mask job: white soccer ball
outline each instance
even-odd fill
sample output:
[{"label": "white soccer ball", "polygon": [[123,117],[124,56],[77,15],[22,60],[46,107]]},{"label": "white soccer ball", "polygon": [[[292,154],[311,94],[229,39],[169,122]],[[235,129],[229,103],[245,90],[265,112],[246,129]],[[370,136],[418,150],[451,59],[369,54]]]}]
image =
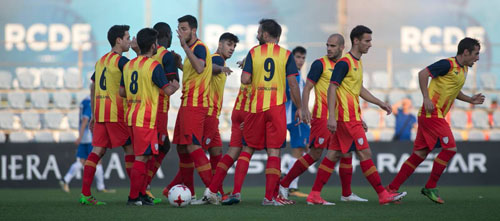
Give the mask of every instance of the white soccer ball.
[{"label": "white soccer ball", "polygon": [[191,192],[187,186],[180,184],[174,186],[169,190],[168,195],[168,199],[170,204],[175,207],[183,207],[189,204],[191,200]]}]

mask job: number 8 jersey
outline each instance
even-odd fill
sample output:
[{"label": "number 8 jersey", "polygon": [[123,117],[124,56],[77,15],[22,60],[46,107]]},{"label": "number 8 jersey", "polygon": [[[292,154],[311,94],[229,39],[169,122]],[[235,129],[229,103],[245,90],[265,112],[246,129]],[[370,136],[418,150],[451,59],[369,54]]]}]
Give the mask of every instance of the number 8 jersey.
[{"label": "number 8 jersey", "polygon": [[95,65],[95,71],[91,78],[95,86],[94,103],[94,115],[97,122],[125,122],[124,115],[126,111],[126,101],[119,94],[120,81],[122,74],[123,68],[130,59],[113,52],[109,52],[102,57]]},{"label": "number 8 jersey", "polygon": [[252,48],[246,58],[243,70],[243,74],[248,74],[252,75],[252,90],[250,96],[250,113],[257,113],[266,111],[273,107],[281,105],[286,102],[286,77],[293,75],[298,75],[298,70],[290,51],[279,46],[279,45],[272,43],[266,43]]}]

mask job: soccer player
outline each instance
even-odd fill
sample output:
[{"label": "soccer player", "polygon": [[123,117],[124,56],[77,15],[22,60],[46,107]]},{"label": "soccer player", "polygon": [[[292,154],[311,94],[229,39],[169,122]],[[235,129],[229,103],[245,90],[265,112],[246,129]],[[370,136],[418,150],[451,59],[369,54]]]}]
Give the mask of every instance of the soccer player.
[{"label": "soccer player", "polygon": [[[161,89],[160,91],[157,116],[156,118],[157,122],[156,124],[158,133],[159,154],[153,157],[148,161],[146,166],[148,171],[147,176],[148,189],[146,190],[146,194],[153,199],[155,204],[162,202],[160,198],[155,198],[149,190],[149,185],[161,165],[164,158],[170,149],[170,142],[167,129],[168,122],[169,98]],[[157,53],[153,57],[162,67],[165,72],[165,76],[169,82],[174,80],[179,81],[179,78],[175,58],[177,55],[172,51],[167,50],[171,46],[172,36],[172,32],[170,26],[164,22],[159,22],[152,27],[158,32],[157,40],[158,44]]]},{"label": "soccer player", "polygon": [[[308,124],[302,123],[298,124],[294,118],[296,110],[296,108],[293,104],[290,98],[290,91],[288,81],[286,85],[286,90],[287,100],[285,104],[286,110],[287,128],[290,134],[290,140],[292,151],[292,159],[287,162],[289,168],[283,168],[288,172],[296,161],[303,156],[306,147],[309,143],[310,128]],[[300,93],[302,95],[305,84],[304,80],[301,76],[300,71],[305,63],[306,55],[306,50],[303,46],[298,46],[291,51],[298,69],[299,73],[296,77],[297,82],[299,83]],[[307,197],[307,194],[303,193],[298,190],[298,183],[299,177],[297,177],[290,183],[289,194],[298,197]]]},{"label": "soccer player", "polygon": [[95,66],[95,71],[91,78],[91,97],[92,113],[89,127],[93,134],[92,144],[93,148],[85,163],[82,184],[82,190],[79,202],[86,205],[103,205],[106,203],[96,200],[91,194],[90,188],[96,171],[96,166],[108,148],[123,146],[125,151],[125,156],[126,170],[129,177],[132,165],[134,161],[133,149],[130,143],[128,127],[126,124],[124,115],[127,110],[126,101],[119,94],[120,81],[123,68],[129,60],[121,54],[128,51],[131,43],[128,25],[114,25],[109,29],[107,37],[112,49],[98,60]]},{"label": "soccer player", "polygon": [[363,78],[363,70],[361,58],[362,54],[366,54],[371,46],[372,32],[367,26],[358,25],[351,31],[350,36],[352,46],[351,50],[340,59],[335,65],[331,78],[331,82],[328,89],[328,114],[327,128],[333,133],[330,138],[329,150],[321,163],[313,186],[313,190],[308,197],[308,202],[317,203],[321,203],[321,198],[319,194],[322,188],[327,181],[334,169],[335,163],[340,159],[341,155],[354,150],[360,160],[360,166],[363,173],[379,196],[379,203],[384,204],[399,200],[406,195],[406,192],[400,193],[390,193],[382,186],[380,177],[376,168],[371,158],[371,151],[368,144],[361,119],[361,114],[359,102],[359,97],[378,106],[389,114],[391,113],[391,109],[390,105],[373,96],[362,84]]},{"label": "soccer player", "polygon": [[295,76],[299,74],[291,52],[279,46],[278,44],[281,33],[281,27],[275,20],[269,19],[261,19],[257,37],[260,44],[250,50],[246,58],[241,79],[241,84],[252,85],[252,90],[250,100],[250,112],[244,121],[243,136],[248,146],[243,147],[242,152],[246,153],[249,159],[255,150],[262,150],[266,147],[267,149],[268,159],[266,167],[266,186],[265,197],[261,205],[271,205],[280,206],[291,203],[277,195],[277,191],[280,174],[280,149],[286,138],[286,116],[284,104],[286,100],[286,81],[288,80],[290,86],[292,99],[297,108],[296,117],[301,123],[302,117],[300,93]]},{"label": "soccer player", "polygon": [[[182,179],[183,183],[189,187],[188,183],[192,183],[193,179],[193,167],[196,168],[205,186],[208,187],[212,178],[212,172],[210,163],[201,146],[204,124],[208,112],[209,104],[209,98],[210,83],[212,76],[212,62],[211,55],[208,49],[197,37],[197,19],[189,14],[178,19],[179,23],[177,33],[182,47],[186,54],[186,59],[181,67],[183,71],[181,106],[178,112],[174,133],[173,143],[177,145],[177,150],[180,161],[180,166],[178,174]],[[194,189],[190,190],[194,193]]]},{"label": "soccer player", "polygon": [[[311,134],[310,141],[311,145],[308,153],[301,157],[293,166],[285,177],[280,181],[280,193],[287,198],[288,189],[294,179],[307,170],[308,167],[320,159],[324,149],[329,146],[330,138],[331,134],[326,126],[328,118],[328,107],[327,94],[333,69],[336,63],[340,58],[344,49],[344,39],[342,35],[338,34],[333,34],[328,37],[326,44],[327,48],[327,55],[315,60],[311,66],[308,76],[308,80],[305,86],[302,98],[302,102],[304,105],[304,114],[306,119],[311,121]],[[351,191],[352,169],[352,153],[346,153],[341,156],[340,163],[339,173],[342,186],[342,192],[341,201],[360,201],[364,202],[368,200],[359,197]],[[311,204],[335,205],[320,198],[320,190],[317,185],[310,194],[311,198],[306,201]],[[312,115],[307,106],[312,88],[315,90],[316,97]]]},{"label": "soccer player", "polygon": [[130,192],[127,205],[154,205],[153,201],[144,193],[148,184],[146,162],[154,155],[158,154],[158,134],[156,124],[159,100],[160,90],[168,97],[178,89],[179,85],[175,79],[169,83],[161,64],[151,57],[157,53],[157,40],[158,32],[151,28],[144,28],[137,33],[137,44],[140,50],[139,56],[131,60],[124,66],[123,77],[121,82],[120,95],[126,97],[128,106],[128,110],[126,115],[134,149],[135,159],[131,173],[131,179]]},{"label": "soccer player", "polygon": [[[92,140],[92,135],[89,129],[89,121],[91,117],[91,100],[90,95],[84,99],[80,102],[79,121],[79,136],[76,140],[75,143],[78,147],[76,155],[77,159],[71,166],[69,170],[64,177],[60,182],[61,187],[63,191],[68,193],[70,192],[69,185],[72,179],[83,167],[88,156],[93,148],[91,144]],[[105,188],[104,179],[104,171],[101,162],[100,160],[96,167],[95,177],[96,177],[97,190],[100,192],[112,192],[114,191],[109,191]]]},{"label": "soccer player", "polygon": [[[468,70],[479,58],[480,44],[478,40],[466,37],[459,42],[457,56],[440,60],[429,66],[419,72],[419,81],[420,87],[423,97],[423,104],[418,115],[418,128],[412,155],[405,162],[397,175],[387,188],[390,191],[397,191],[404,182],[425,159],[430,152],[437,148],[442,148],[434,161],[430,177],[421,193],[433,201],[437,203],[443,204],[444,202],[439,195],[437,187],[437,182],[445,169],[448,163],[456,153],[457,149],[453,134],[448,123],[446,122],[445,117],[453,103],[455,98],[475,105],[484,103],[485,96],[480,93],[472,96],[465,95],[461,90],[464,84]],[[428,87],[428,77],[432,78]]]}]

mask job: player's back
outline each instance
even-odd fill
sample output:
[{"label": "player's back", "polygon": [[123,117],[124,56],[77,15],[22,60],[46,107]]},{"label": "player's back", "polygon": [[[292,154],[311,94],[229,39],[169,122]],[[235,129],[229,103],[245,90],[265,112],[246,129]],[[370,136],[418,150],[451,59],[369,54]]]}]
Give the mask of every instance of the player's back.
[{"label": "player's back", "polygon": [[[154,59],[162,66],[166,73],[164,74],[167,76],[172,75],[176,75],[175,78],[178,78],[177,73],[177,68],[175,65],[172,53],[166,48],[160,45],[157,49],[157,53],[152,57]],[[169,108],[169,102],[170,96],[165,95],[163,91],[161,89],[160,91],[160,95],[159,99],[158,110],[162,112],[163,113],[167,113]]]}]

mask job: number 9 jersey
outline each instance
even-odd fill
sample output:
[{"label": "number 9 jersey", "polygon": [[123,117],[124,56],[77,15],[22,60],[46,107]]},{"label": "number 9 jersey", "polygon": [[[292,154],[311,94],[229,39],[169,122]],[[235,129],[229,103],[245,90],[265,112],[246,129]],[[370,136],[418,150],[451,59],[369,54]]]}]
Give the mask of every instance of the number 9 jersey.
[{"label": "number 9 jersey", "polygon": [[250,97],[250,113],[257,113],[266,111],[273,107],[278,106],[286,102],[286,77],[296,75],[298,75],[298,70],[290,51],[279,46],[279,45],[272,43],[266,43],[252,48],[246,58],[243,73],[252,75],[252,89]]}]

